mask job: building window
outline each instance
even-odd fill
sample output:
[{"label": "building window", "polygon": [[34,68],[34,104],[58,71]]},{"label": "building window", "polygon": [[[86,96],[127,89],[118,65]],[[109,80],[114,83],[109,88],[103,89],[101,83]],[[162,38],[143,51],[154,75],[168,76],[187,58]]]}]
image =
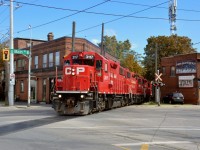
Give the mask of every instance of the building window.
[{"label": "building window", "polygon": [[20,82],[20,92],[24,92],[24,83],[22,79]]},{"label": "building window", "polygon": [[16,68],[17,64],[16,66],[17,62],[15,60],[14,62],[14,73],[16,70]]},{"label": "building window", "polygon": [[59,51],[54,54],[56,54],[55,57],[55,65],[58,66],[60,65],[60,52]]},{"label": "building window", "polygon": [[20,71],[24,70],[25,62],[25,60],[23,59],[19,59],[21,60],[17,60],[17,67],[19,71]]},{"label": "building window", "polygon": [[43,79],[43,88],[42,97],[42,101],[46,101],[46,79]]},{"label": "building window", "polygon": [[47,54],[44,54],[43,57],[43,68],[46,68],[47,66]]},{"label": "building window", "polygon": [[166,68],[164,67],[162,67],[162,74],[165,75],[166,75]]},{"label": "building window", "polygon": [[53,53],[49,53],[49,67],[53,67],[54,63],[53,62]]},{"label": "building window", "polygon": [[26,43],[26,47],[30,47],[31,46],[30,41],[27,41]]},{"label": "building window", "polygon": [[171,67],[170,76],[175,76],[175,67],[173,66]]},{"label": "building window", "polygon": [[38,67],[38,56],[35,56],[34,59],[34,66],[36,70]]}]

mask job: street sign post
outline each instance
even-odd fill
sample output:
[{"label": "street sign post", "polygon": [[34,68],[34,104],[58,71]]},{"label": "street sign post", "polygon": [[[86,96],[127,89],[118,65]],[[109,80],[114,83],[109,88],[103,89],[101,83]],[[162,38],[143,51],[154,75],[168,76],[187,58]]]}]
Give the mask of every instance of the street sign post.
[{"label": "street sign post", "polygon": [[10,53],[13,54],[18,54],[29,55],[30,53],[30,51],[29,50],[17,49],[10,49]]}]

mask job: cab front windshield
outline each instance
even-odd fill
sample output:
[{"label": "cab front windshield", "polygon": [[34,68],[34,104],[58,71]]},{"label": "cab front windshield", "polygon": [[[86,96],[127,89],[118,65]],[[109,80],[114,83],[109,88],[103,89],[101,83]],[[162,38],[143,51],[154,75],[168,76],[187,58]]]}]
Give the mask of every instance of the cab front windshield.
[{"label": "cab front windshield", "polygon": [[73,65],[78,65],[76,64],[81,65],[85,65],[94,66],[94,60],[92,59],[74,59],[73,61]]}]

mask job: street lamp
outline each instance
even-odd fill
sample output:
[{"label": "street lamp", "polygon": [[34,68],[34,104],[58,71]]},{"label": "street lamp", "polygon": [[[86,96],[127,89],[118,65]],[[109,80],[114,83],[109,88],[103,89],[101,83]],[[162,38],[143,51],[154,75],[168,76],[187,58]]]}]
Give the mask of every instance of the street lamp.
[{"label": "street lamp", "polygon": [[28,58],[29,61],[28,66],[28,102],[27,107],[30,107],[31,93],[31,82],[30,84],[31,80],[30,82],[31,74],[31,54],[32,42],[32,38],[31,40],[32,36],[32,32],[31,28],[32,30],[31,26],[30,24],[28,28],[30,29],[30,50]]}]

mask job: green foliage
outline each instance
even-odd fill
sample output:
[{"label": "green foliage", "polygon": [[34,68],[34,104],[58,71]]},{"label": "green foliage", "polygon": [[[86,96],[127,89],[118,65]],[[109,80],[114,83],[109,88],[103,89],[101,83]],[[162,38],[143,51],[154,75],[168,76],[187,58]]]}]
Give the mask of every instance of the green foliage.
[{"label": "green foliage", "polygon": [[0,44],[0,68],[2,68],[4,64],[3,57],[3,48],[5,48],[4,44]]},{"label": "green foliage", "polygon": [[[120,41],[118,42],[115,36],[104,36],[104,50],[108,53],[112,55],[120,60],[122,66],[129,69],[129,70],[137,73],[141,75],[143,72],[143,68],[139,65],[137,57],[138,55],[134,50],[130,50],[131,46],[131,44],[129,40],[128,39],[124,41]],[[101,43],[97,44],[101,47]]]},{"label": "green foliage", "polygon": [[121,65],[126,68],[127,68],[131,71],[136,73],[142,75],[143,71],[142,67],[139,65],[134,56],[135,55],[130,54],[126,54],[128,55],[121,61]]},{"label": "green foliage", "polygon": [[192,53],[197,51],[192,47],[191,39],[187,38],[189,37],[173,35],[171,36],[161,36],[155,37],[153,36],[147,39],[147,40],[148,43],[144,49],[145,53],[144,53],[145,55],[143,64],[145,68],[146,73],[145,76],[147,79],[152,80],[154,79],[155,67],[155,52],[157,47],[158,61],[158,70],[161,66],[160,65],[161,58],[164,57],[175,56],[173,55]]},{"label": "green foliage", "polygon": [[[125,42],[120,41],[118,42],[116,38],[116,36],[104,36],[104,50],[113,56],[117,58],[122,59],[123,51],[125,50],[129,50],[131,48],[131,44],[129,40],[123,41]],[[101,47],[101,43],[97,44]]]}]

